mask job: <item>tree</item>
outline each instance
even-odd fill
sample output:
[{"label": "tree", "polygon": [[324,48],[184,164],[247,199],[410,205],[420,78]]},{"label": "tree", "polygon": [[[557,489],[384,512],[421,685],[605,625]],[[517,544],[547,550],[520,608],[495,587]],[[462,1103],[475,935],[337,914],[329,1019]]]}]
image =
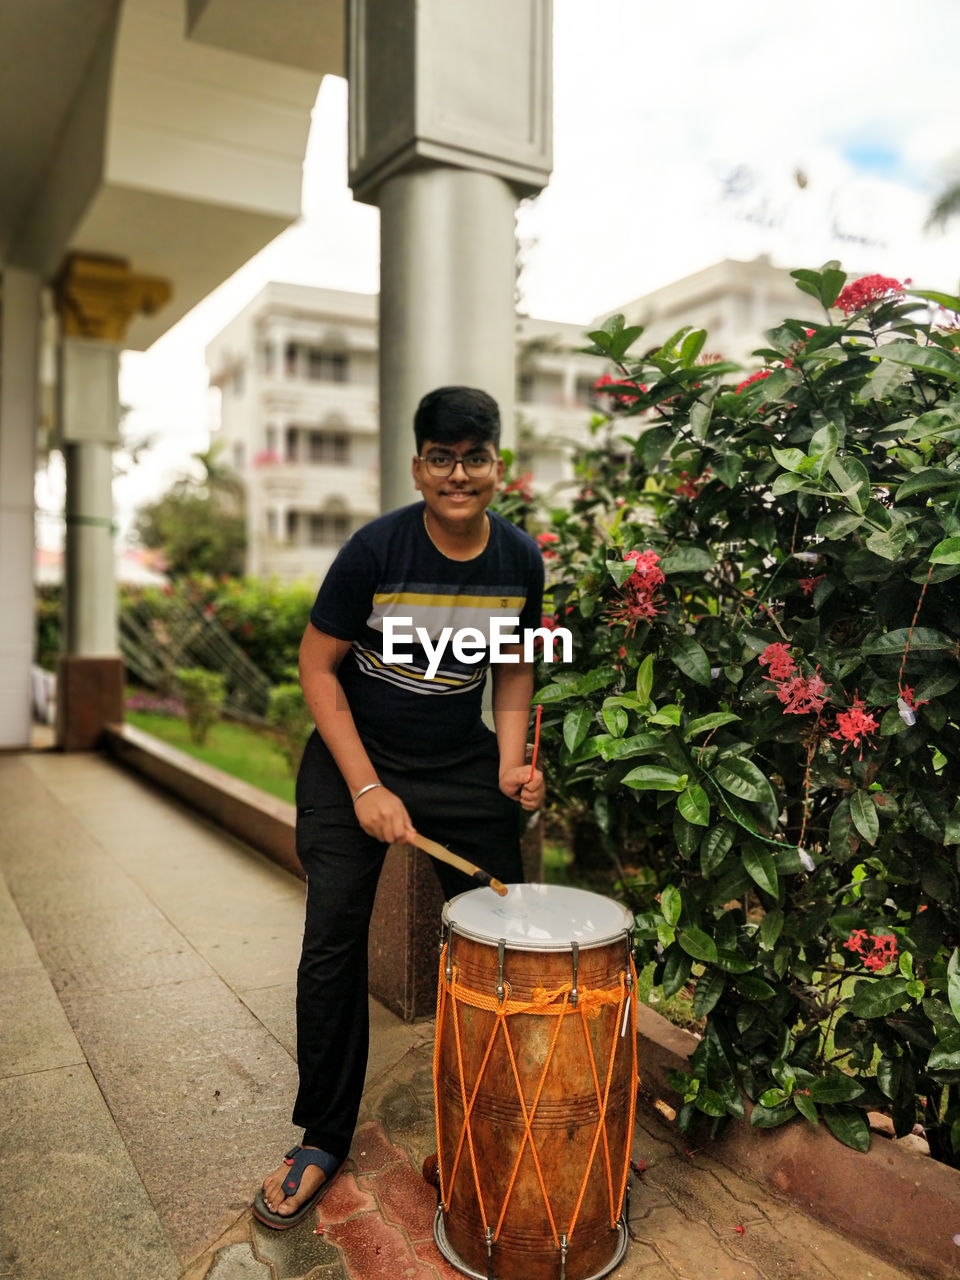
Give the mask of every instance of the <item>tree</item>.
[{"label": "tree", "polygon": [[246,543],[242,480],[220,459],[221,441],[192,456],[202,470],[202,477],[182,476],[158,499],[140,508],[135,526],[136,535],[145,547],[162,549],[170,576],[177,577],[193,572],[239,576],[243,574]]}]

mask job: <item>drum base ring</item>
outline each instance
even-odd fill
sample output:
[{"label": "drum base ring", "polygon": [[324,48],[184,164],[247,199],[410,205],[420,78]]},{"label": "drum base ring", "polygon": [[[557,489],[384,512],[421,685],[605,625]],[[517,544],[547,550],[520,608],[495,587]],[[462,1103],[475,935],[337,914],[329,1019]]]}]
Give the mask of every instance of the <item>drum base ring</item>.
[{"label": "drum base ring", "polygon": [[[438,1248],[446,1260],[456,1269],[473,1280],[492,1280],[486,1271],[477,1271],[462,1260],[453,1248],[446,1236],[442,1205],[437,1207],[434,1225],[434,1238]],[[618,1237],[617,1246],[611,1259],[598,1271],[582,1280],[599,1280],[619,1265],[625,1256],[628,1244],[628,1236],[625,1219],[622,1215],[617,1224]],[[560,1262],[558,1256],[557,1265],[557,1275],[560,1276]]]}]

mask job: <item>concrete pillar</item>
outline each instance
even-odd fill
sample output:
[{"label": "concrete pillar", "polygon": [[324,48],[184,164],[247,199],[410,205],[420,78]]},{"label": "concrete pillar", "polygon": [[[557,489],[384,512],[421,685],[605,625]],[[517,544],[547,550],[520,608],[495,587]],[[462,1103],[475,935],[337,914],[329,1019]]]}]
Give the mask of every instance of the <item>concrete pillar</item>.
[{"label": "concrete pillar", "polygon": [[425,170],[399,173],[385,180],[379,192],[381,219],[381,266],[379,327],[381,430],[380,436],[381,510],[390,510],[415,499],[409,461],[415,451],[411,427],[415,408],[424,392],[439,385],[456,384],[482,387],[498,400],[502,423],[501,447],[514,447],[515,318],[515,192],[503,177],[472,170],[439,165]]},{"label": "concrete pillar", "polygon": [[381,207],[381,280],[379,317],[381,510],[389,510],[415,498],[410,469],[413,412],[422,394],[439,385],[459,383],[483,387],[500,402],[504,447],[512,447],[514,435],[516,200],[539,191],[549,178],[552,159],[551,0],[376,0],[348,0],[350,182],[358,199]]},{"label": "concrete pillar", "polygon": [[[357,199],[379,206],[381,214],[381,279],[379,312],[380,504],[383,512],[412,501],[413,412],[421,396],[436,386],[457,383],[482,387],[498,399],[503,424],[502,445],[510,448],[514,438],[516,202],[545,186],[551,167],[551,0],[348,0],[349,179]],[[393,845],[388,852],[371,930],[370,991],[409,1021],[434,1012],[438,891],[429,860],[406,845]]]},{"label": "concrete pillar", "polygon": [[31,670],[34,647],[34,482],[39,411],[38,388],[40,306],[41,281],[36,274],[7,266],[2,277],[2,324],[0,328],[0,602],[0,749],[28,748],[31,735]]},{"label": "concrete pillar", "polygon": [[66,528],[64,622],[65,649],[58,671],[57,741],[64,750],[84,750],[97,746],[105,725],[123,718],[123,666],[117,644],[112,485],[112,453],[119,441],[118,359],[126,327],[137,312],[156,310],[170,295],[165,281],[133,275],[125,262],[72,254],[53,283],[61,331],[59,371],[59,430],[66,463]]}]

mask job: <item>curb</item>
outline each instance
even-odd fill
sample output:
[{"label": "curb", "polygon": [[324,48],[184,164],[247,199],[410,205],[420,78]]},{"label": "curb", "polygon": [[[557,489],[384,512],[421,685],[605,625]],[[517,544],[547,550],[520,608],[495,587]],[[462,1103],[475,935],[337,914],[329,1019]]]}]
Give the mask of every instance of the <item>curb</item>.
[{"label": "curb", "polygon": [[[887,1138],[874,1134],[869,1153],[858,1153],[838,1142],[825,1128],[798,1121],[773,1130],[761,1130],[733,1122],[710,1148],[710,1154],[731,1169],[761,1184],[861,1246],[927,1280],[956,1280],[960,1270],[960,1170],[906,1151]],[[667,1084],[667,1071],[684,1069],[698,1038],[674,1026],[647,1006],[638,1009],[638,1050],[642,1087],[640,1105],[663,1114],[654,1104],[662,1099],[674,1106],[680,1101]]]}]

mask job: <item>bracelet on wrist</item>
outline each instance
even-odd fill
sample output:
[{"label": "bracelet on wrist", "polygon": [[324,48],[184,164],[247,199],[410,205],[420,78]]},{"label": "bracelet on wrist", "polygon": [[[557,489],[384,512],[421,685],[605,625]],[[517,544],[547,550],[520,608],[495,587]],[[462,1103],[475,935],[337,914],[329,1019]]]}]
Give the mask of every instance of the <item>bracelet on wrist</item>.
[{"label": "bracelet on wrist", "polygon": [[352,803],[355,804],[359,798],[368,792],[383,785],[381,782],[372,782],[360,788],[352,797]]}]

